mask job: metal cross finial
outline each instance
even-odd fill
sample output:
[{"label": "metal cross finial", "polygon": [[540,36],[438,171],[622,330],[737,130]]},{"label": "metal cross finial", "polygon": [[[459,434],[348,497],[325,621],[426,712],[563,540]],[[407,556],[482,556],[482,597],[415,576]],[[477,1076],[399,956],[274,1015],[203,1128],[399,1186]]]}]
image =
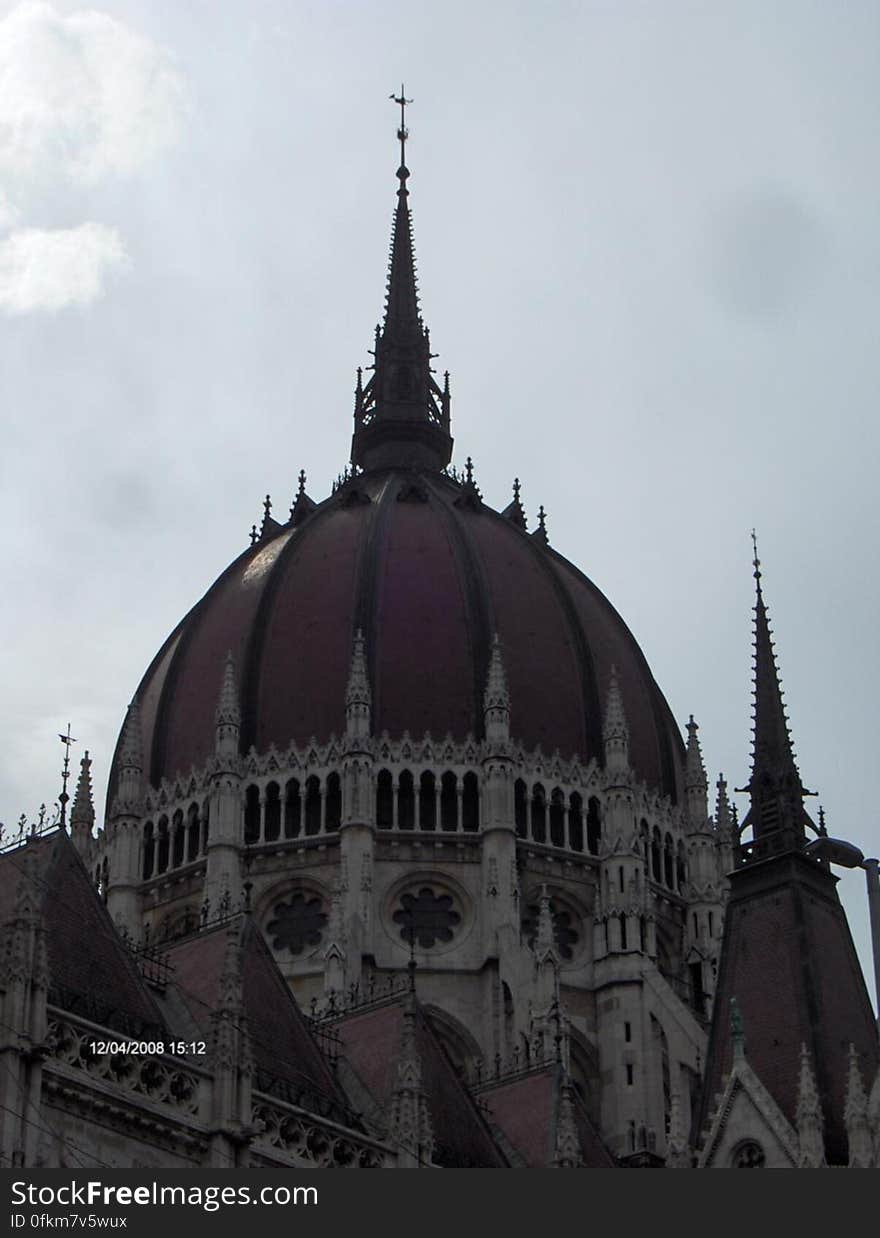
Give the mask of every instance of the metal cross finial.
[{"label": "metal cross finial", "polygon": [[61,809],[60,826],[62,830],[66,828],[66,811],[69,798],[67,791],[67,785],[69,777],[70,751],[70,745],[77,741],[71,735],[70,723],[68,725],[66,734],[59,734],[59,738],[65,746],[65,753],[62,774],[62,790],[59,800]]},{"label": "metal cross finial", "polygon": [[264,519],[268,518],[271,510],[271,498],[269,494],[266,494],[264,502]]},{"label": "metal cross finial", "polygon": [[298,495],[303,495],[305,491],[306,473],[304,469],[301,469],[298,477],[299,485]]},{"label": "metal cross finial", "polygon": [[[388,97],[399,105],[401,110],[401,114],[400,125],[397,134],[400,141],[401,147],[400,170],[399,175],[408,173],[405,166],[405,144],[408,137],[408,132],[405,122],[405,106],[414,100],[405,98],[404,87],[401,83],[400,95],[396,97],[393,93]],[[405,180],[405,175],[402,175],[400,179]]]},{"label": "metal cross finial", "polygon": [[514,498],[515,502],[519,503],[520,499],[520,482],[518,477],[514,478],[513,487]]},{"label": "metal cross finial", "polygon": [[751,531],[751,537],[753,545],[753,564],[755,571],[755,577],[759,582],[761,578],[760,567],[760,561],[758,555],[757,546],[756,532],[754,528]]}]

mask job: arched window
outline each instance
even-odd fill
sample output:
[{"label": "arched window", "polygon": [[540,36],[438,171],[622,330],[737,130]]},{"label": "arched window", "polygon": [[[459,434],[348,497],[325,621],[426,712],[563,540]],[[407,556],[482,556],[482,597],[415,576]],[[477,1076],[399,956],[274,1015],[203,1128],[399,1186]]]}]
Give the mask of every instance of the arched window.
[{"label": "arched window", "polygon": [[294,778],[289,780],[286,784],[285,789],[284,816],[284,838],[295,838],[299,836],[301,828],[301,804],[300,785],[298,780]]},{"label": "arched window", "polygon": [[556,847],[565,847],[565,802],[563,793],[560,788],[555,788],[551,794],[550,813],[550,843]]},{"label": "arched window", "polygon": [[209,802],[206,798],[202,805],[201,819],[202,825],[202,839],[201,848],[204,854],[207,852],[209,833]]},{"label": "arched window", "polygon": [[419,830],[436,830],[436,787],[434,774],[430,771],[425,771],[421,773],[419,788]]},{"label": "arched window", "polygon": [[568,814],[569,836],[569,845],[571,849],[579,852],[583,851],[583,824],[582,801],[580,794],[575,791],[570,797]]},{"label": "arched window", "polygon": [[189,808],[187,814],[187,862],[192,862],[197,859],[199,853],[200,835],[200,826],[197,803],[192,803]]},{"label": "arched window", "polygon": [[457,779],[454,773],[448,771],[442,775],[441,786],[441,829],[445,831],[456,831],[458,827],[458,806]]},{"label": "arched window", "polygon": [[264,816],[264,840],[269,841],[275,841],[280,837],[281,829],[281,812],[280,789],[277,782],[272,781],[266,786],[265,793]]},{"label": "arched window", "polygon": [[169,862],[169,829],[167,817],[163,815],[160,819],[158,825],[158,836],[157,859],[156,869],[157,873],[163,873],[167,870]]},{"label": "arched window", "polygon": [[378,773],[376,788],[376,823],[378,828],[387,829],[393,828],[393,791],[392,776],[388,770],[383,769]]},{"label": "arched window", "polygon": [[655,827],[652,833],[651,850],[651,871],[653,879],[657,882],[662,882],[661,838],[659,830]]},{"label": "arched window", "polygon": [[185,831],[183,821],[183,812],[179,809],[174,813],[173,823],[172,867],[180,867],[184,861],[185,847]]},{"label": "arched window", "polygon": [[244,830],[244,838],[245,844],[253,844],[258,842],[260,838],[260,820],[261,816],[260,793],[259,789],[256,785],[252,784],[247,787],[245,795]]},{"label": "arched window", "polygon": [[531,811],[531,838],[538,843],[544,843],[546,839],[546,799],[544,787],[541,783],[536,783],[532,790]]},{"label": "arched window", "polygon": [[155,857],[154,827],[152,822],[148,821],[144,827],[143,842],[143,866],[142,871],[144,880],[148,880],[152,877]]},{"label": "arched window", "polygon": [[325,827],[327,832],[335,832],[340,828],[342,811],[341,788],[340,778],[338,772],[332,772],[327,776],[325,811],[326,823]]},{"label": "arched window", "polygon": [[415,796],[413,774],[409,771],[404,769],[399,776],[398,783],[398,829],[412,831],[415,827]]},{"label": "arched window", "polygon": [[310,836],[320,833],[321,825],[321,800],[320,781],[316,775],[312,775],[306,780],[305,793],[305,835]]},{"label": "arched window", "polygon": [[527,836],[528,806],[527,801],[527,790],[525,782],[517,778],[514,789],[515,813],[515,824],[517,836],[523,838]]},{"label": "arched window", "polygon": [[650,865],[650,832],[648,824],[643,817],[640,822],[640,832],[642,851],[646,863],[646,867]]},{"label": "arched window", "polygon": [[588,802],[587,825],[587,842],[588,852],[593,855],[599,855],[601,840],[601,824],[600,805],[597,797],[590,797]]},{"label": "arched window", "polygon": [[668,832],[665,836],[663,862],[664,860],[664,881],[668,888],[674,889],[673,841],[671,836]]},{"label": "arched window", "polygon": [[628,948],[627,933],[627,918],[625,914],[620,914],[619,918],[620,926],[620,946],[621,950],[626,951]]},{"label": "arched window", "polygon": [[465,831],[477,831],[479,827],[479,793],[478,782],[476,774],[470,771],[464,775],[463,782],[462,805],[462,826]]}]

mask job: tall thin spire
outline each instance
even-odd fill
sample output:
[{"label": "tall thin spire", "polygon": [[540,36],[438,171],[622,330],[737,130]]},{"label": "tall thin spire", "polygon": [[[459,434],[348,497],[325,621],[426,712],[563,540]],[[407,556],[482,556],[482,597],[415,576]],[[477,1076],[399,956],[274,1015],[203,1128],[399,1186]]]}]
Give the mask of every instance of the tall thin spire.
[{"label": "tall thin spire", "polygon": [[751,798],[751,804],[744,828],[750,825],[756,844],[773,832],[784,849],[800,846],[804,842],[807,817],[803,805],[804,789],[795,761],[784,707],[771,631],[762,589],[762,579],[755,535],[753,530],[754,574],[756,585],[754,667],[754,740],[751,778],[746,788]]},{"label": "tall thin spire", "polygon": [[390,97],[401,108],[401,122],[397,134],[400,144],[399,184],[392,234],[384,323],[376,332],[373,372],[366,384],[357,383],[351,463],[364,468],[410,466],[442,469],[451,460],[452,440],[449,431],[449,401],[448,382],[441,388],[432,376],[430,335],[422,320],[418,296],[408,187],[409,171],[405,161],[407,136],[405,111],[408,100],[401,85],[401,93]]}]

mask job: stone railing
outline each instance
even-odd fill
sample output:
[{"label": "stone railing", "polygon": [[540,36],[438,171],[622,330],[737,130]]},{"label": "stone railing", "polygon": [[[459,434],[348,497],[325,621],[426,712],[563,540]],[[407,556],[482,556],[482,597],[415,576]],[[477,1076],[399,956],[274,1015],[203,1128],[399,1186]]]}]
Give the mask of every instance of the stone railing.
[{"label": "stone railing", "polygon": [[298,1164],[315,1168],[383,1168],[396,1159],[393,1150],[370,1138],[271,1097],[255,1092],[252,1105],[252,1121],[255,1128],[254,1149],[272,1150],[283,1160],[294,1159]]}]

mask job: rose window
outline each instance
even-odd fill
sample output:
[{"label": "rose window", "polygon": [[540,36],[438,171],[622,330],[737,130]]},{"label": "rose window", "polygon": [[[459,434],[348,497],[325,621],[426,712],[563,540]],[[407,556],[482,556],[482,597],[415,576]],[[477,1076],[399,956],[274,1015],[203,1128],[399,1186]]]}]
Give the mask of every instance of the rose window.
[{"label": "rose window", "polygon": [[328,918],[322,907],[321,898],[297,892],[288,901],[276,904],[273,918],[266,927],[275,951],[287,950],[294,955],[300,954],[308,946],[317,946],[321,941],[324,927]]},{"label": "rose window", "polygon": [[453,937],[455,928],[460,922],[462,916],[454,909],[452,896],[445,894],[439,894],[429,887],[422,887],[417,894],[407,893],[402,894],[400,908],[393,913],[393,921],[400,926],[400,934],[404,941],[417,944],[427,950],[439,943],[449,942]]},{"label": "rose window", "polygon": [[[579,934],[572,925],[572,915],[568,910],[558,908],[552,901],[550,907],[553,924],[555,944],[561,958],[569,960],[573,957],[574,948],[579,940]],[[533,946],[536,938],[540,909],[538,904],[530,904],[525,909],[522,921],[522,931],[529,945]]]}]

